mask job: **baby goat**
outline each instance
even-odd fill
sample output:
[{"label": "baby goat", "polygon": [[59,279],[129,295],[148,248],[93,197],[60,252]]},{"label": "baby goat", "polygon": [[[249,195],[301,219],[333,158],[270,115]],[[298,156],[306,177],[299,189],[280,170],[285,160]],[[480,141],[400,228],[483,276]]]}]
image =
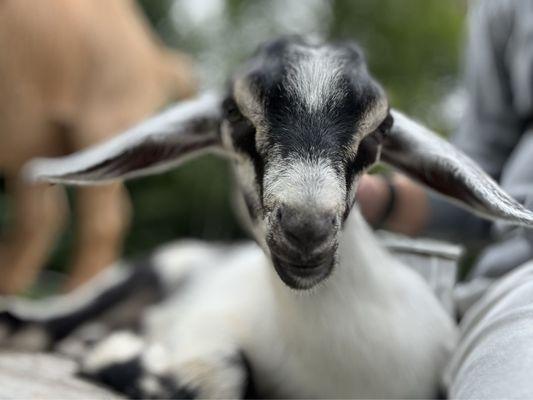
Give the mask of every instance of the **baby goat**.
[{"label": "baby goat", "polygon": [[159,302],[142,315],[139,334],[129,331],[116,332],[95,346],[82,361],[82,372],[133,397],[237,397],[247,395],[250,381],[261,396],[298,397],[430,398],[437,394],[443,369],[456,341],[456,328],[421,277],[397,261],[378,242],[356,208],[355,195],[358,179],[367,168],[381,160],[415,177],[424,184],[481,215],[531,226],[533,215],[508,196],[468,158],[434,134],[389,106],[383,89],[368,73],[362,53],[354,44],[323,44],[292,36],[267,43],[234,75],[225,97],[207,95],[176,106],[100,146],[64,158],[36,160],[25,171],[34,179],[63,183],[92,184],[164,171],[208,150],[229,156],[234,168],[243,213],[257,243],[229,248],[186,241],[161,249],[139,269],[117,269],[91,285],[100,286],[96,295],[88,288],[41,307],[25,307],[17,303],[0,317],[4,343],[22,347],[49,348],[63,341],[87,322],[100,319],[115,327],[128,319],[127,306]]}]

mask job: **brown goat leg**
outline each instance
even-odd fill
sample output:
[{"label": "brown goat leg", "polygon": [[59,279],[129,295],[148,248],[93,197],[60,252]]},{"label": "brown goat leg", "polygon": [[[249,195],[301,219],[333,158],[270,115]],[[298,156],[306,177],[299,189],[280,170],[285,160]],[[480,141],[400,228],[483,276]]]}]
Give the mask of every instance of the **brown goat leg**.
[{"label": "brown goat leg", "polygon": [[34,282],[40,271],[45,265],[46,259],[56,237],[63,225],[67,211],[67,204],[62,187],[51,186],[47,184],[29,185],[19,180],[14,180],[6,187],[14,208],[14,216],[1,247],[0,260],[0,294],[18,294],[28,289]]},{"label": "brown goat leg", "polygon": [[119,257],[122,246],[123,235],[129,225],[130,211],[130,205],[126,189],[120,184],[111,184],[103,186],[78,188],[76,195],[76,207],[77,239],[72,268],[68,268],[71,273],[66,283],[65,290],[69,291],[88,281],[112,263]]}]

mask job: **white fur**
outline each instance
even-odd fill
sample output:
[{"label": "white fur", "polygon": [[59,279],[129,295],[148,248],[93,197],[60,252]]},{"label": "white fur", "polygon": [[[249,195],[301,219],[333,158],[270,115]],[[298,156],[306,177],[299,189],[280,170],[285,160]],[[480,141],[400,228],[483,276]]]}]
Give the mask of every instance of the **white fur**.
[{"label": "white fur", "polygon": [[292,92],[295,97],[302,102],[309,111],[317,111],[322,107],[324,99],[330,99],[336,95],[336,83],[340,77],[342,70],[338,58],[330,48],[321,47],[319,48],[306,48],[306,51],[301,53],[297,61],[291,64],[291,69],[286,82],[287,89]]},{"label": "white fur", "polygon": [[163,374],[167,371],[168,367],[168,356],[165,350],[165,348],[158,343],[149,346],[142,356],[142,363],[150,373],[157,375]]},{"label": "white fur", "polygon": [[264,181],[265,195],[265,203],[282,204],[304,209],[311,207],[324,211],[337,211],[338,206],[343,204],[345,183],[341,181],[325,157],[317,160],[304,160],[300,159],[270,167],[265,175]]},{"label": "white fur", "polygon": [[[270,395],[281,397],[429,397],[434,395],[440,380],[440,374],[456,341],[455,326],[422,278],[396,261],[379,245],[358,213],[354,210],[341,237],[339,262],[332,276],[310,292],[296,292],[282,284],[262,251],[254,244],[237,247],[213,265],[203,265],[198,278],[187,289],[151,312],[147,319],[148,339],[163,344],[180,379],[186,374],[199,375],[189,370],[192,361],[221,366],[220,357],[241,348],[252,362],[260,390]],[[213,255],[217,252],[206,247],[203,252]],[[180,263],[179,252],[175,252],[176,262]],[[198,272],[198,265],[190,267]]]},{"label": "white fur", "polygon": [[108,338],[98,344],[95,349],[92,350],[89,357],[85,358],[82,367],[85,372],[93,372],[111,364],[129,361],[133,358],[140,356],[144,346],[144,342],[139,336],[127,331],[121,331],[113,334]]},{"label": "white fur", "polygon": [[124,281],[129,275],[127,270],[122,264],[118,263],[109,268],[103,273],[98,275],[88,283],[77,290],[67,295],[60,295],[49,297],[38,302],[14,297],[6,300],[7,307],[18,316],[27,319],[38,321],[44,321],[52,317],[59,317],[64,315],[68,315],[80,308],[84,305],[93,302],[95,298],[108,289],[117,285]]}]

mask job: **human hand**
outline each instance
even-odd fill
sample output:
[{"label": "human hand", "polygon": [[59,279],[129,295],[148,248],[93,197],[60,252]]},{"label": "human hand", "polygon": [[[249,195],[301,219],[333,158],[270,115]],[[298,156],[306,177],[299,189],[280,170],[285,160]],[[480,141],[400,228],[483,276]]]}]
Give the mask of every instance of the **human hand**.
[{"label": "human hand", "polygon": [[429,219],[430,211],[430,206],[426,191],[419,185],[412,180],[400,174],[394,174],[389,180],[380,175],[371,175],[365,174],[360,178],[358,190],[356,195],[361,213],[370,225],[377,228],[385,228],[397,232],[409,235],[415,235],[424,229]]},{"label": "human hand", "polygon": [[381,225],[385,216],[392,195],[389,184],[383,176],[379,175],[374,175],[364,174],[360,179],[356,196],[362,214],[369,224],[373,226]]}]

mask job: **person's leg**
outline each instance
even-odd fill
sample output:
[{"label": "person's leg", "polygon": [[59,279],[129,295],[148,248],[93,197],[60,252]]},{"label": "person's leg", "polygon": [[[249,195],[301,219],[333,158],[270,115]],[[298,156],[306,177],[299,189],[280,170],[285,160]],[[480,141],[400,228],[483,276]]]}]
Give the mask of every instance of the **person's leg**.
[{"label": "person's leg", "polygon": [[459,345],[449,365],[446,378],[450,398],[469,398],[473,399],[490,398],[533,398],[533,261],[530,261],[504,277],[494,284],[477,303],[470,308],[461,322],[461,337]]}]

